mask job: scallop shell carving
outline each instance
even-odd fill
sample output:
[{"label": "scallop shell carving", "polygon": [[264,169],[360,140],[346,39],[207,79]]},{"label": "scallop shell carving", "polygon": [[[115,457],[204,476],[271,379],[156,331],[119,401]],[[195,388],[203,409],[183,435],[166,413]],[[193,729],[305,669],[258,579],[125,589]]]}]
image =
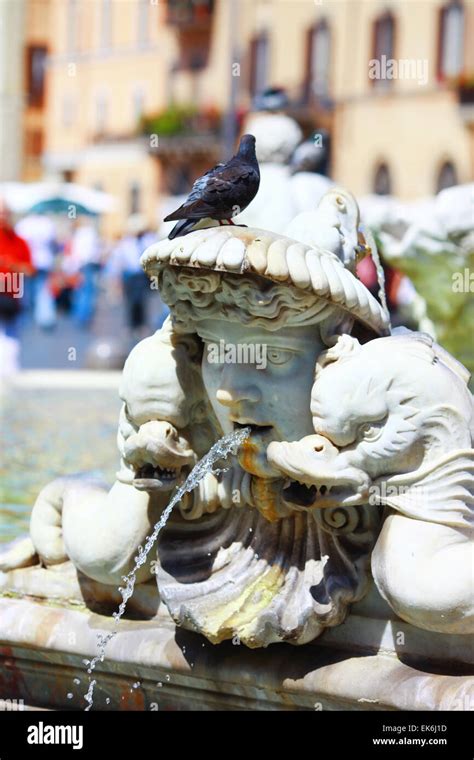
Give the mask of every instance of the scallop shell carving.
[{"label": "scallop shell carving", "polygon": [[320,298],[341,308],[381,336],[390,334],[386,315],[381,306],[362,283],[347,269],[335,254],[320,248],[313,248],[278,234],[253,228],[226,225],[197,230],[183,237],[172,240],[165,239],[149,247],[142,256],[141,262],[147,276],[157,275],[163,267],[169,265],[235,273],[253,272],[277,283],[285,282],[305,291],[311,291]]},{"label": "scallop shell carving", "polygon": [[349,520],[337,514],[325,524],[307,513],[300,512],[271,524],[256,510],[249,507],[222,509],[193,521],[186,521],[176,515],[170,520],[159,542],[156,574],[160,595],[177,625],[204,634],[213,644],[237,636],[238,640],[252,649],[283,641],[298,645],[311,641],[327,628],[340,624],[346,616],[349,604],[361,599],[367,590],[369,561],[376,535],[375,527],[379,518],[375,507],[360,507]]}]

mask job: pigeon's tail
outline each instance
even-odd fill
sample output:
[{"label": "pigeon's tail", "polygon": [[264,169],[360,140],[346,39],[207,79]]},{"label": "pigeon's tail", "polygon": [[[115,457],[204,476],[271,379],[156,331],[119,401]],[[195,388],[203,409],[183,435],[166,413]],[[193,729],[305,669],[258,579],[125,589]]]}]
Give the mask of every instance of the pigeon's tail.
[{"label": "pigeon's tail", "polygon": [[191,231],[196,223],[195,219],[193,220],[185,219],[179,221],[173,228],[167,237],[171,240],[184,235]]},{"label": "pigeon's tail", "polygon": [[171,240],[177,237],[183,236],[193,231],[206,228],[217,226],[222,223],[217,220],[215,220],[210,217],[203,217],[205,218],[189,219],[184,219],[179,221],[173,228],[167,238]]}]

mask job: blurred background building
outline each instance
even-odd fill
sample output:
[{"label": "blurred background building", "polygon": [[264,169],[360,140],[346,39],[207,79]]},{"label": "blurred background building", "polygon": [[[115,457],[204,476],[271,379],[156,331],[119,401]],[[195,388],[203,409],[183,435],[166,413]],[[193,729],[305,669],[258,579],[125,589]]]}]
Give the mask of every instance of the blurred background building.
[{"label": "blurred background building", "polygon": [[[284,88],[289,101],[285,111],[297,119],[306,137],[316,130],[327,130],[331,147],[328,169],[331,177],[357,194],[392,194],[406,200],[433,194],[445,187],[474,180],[474,3],[470,0],[0,0],[0,116],[3,126],[0,139],[0,181],[60,178],[112,193],[119,199],[115,209],[102,219],[102,231],[108,238],[121,234],[130,215],[142,214],[150,228],[156,227],[162,196],[186,192],[195,176],[231,151],[243,118],[260,92],[269,87]],[[374,58],[387,66],[376,79],[369,76]]]}]

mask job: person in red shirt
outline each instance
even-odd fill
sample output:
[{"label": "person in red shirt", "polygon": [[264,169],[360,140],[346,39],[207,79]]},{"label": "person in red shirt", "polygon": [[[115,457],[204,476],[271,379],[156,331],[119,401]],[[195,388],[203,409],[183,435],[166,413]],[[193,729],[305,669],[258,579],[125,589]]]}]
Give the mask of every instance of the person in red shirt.
[{"label": "person in red shirt", "polygon": [[11,214],[5,202],[0,198],[0,322],[6,334],[15,337],[18,319],[21,311],[24,291],[24,278],[34,273],[31,254],[28,244],[16,233],[11,222]]}]

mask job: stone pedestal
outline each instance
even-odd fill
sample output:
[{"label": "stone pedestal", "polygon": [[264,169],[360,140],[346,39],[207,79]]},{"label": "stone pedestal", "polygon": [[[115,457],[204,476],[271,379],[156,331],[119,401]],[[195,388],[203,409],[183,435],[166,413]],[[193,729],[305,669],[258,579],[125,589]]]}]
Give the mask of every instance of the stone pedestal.
[{"label": "stone pedestal", "polygon": [[[122,620],[117,636],[108,644],[106,660],[95,670],[94,710],[471,710],[474,706],[473,650],[471,637],[429,633],[402,622],[389,610],[373,588],[364,601],[355,605],[343,625],[327,630],[315,643],[290,648],[284,643],[253,651],[228,641],[215,646],[199,635],[177,628],[158,599],[154,583],[138,586],[129,615],[142,618]],[[27,569],[8,574],[10,591],[5,591],[5,575],[0,603],[0,692],[6,700],[22,699],[26,705],[55,709],[85,709],[84,698],[89,682],[84,661],[96,655],[96,636],[112,630],[113,618],[90,611],[83,598],[100,600],[100,586],[84,579],[78,585],[72,565],[67,582],[60,572],[54,592],[51,570]],[[32,596],[41,587],[49,599]]]}]

